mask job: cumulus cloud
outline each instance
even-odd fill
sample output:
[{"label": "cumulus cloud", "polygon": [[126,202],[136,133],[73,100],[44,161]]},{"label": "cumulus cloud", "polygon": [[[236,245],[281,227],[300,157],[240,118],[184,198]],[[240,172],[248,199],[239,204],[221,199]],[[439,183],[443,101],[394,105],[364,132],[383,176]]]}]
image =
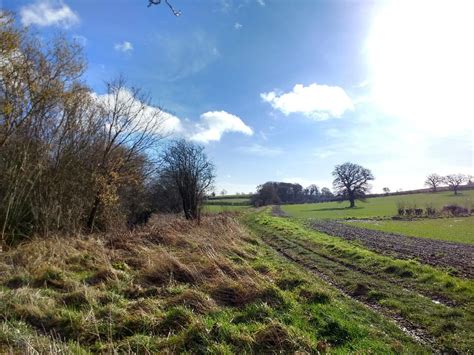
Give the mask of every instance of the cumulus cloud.
[{"label": "cumulus cloud", "polygon": [[242,121],[240,117],[237,116],[224,111],[210,111],[202,114],[200,117],[200,122],[196,124],[190,137],[192,140],[203,143],[207,143],[211,141],[219,141],[224,133],[231,132],[235,132],[242,133],[246,135],[253,135],[253,130]]},{"label": "cumulus cloud", "polygon": [[93,98],[100,104],[109,107],[113,107],[116,101],[131,106],[130,114],[135,117],[135,121],[132,125],[133,129],[153,131],[154,134],[167,135],[180,133],[183,131],[181,120],[177,117],[161,109],[161,108],[143,103],[134,98],[132,92],[127,89],[121,89],[118,95],[105,94],[99,95],[95,93],[92,93]]},{"label": "cumulus cloud", "polygon": [[32,4],[21,7],[19,13],[22,24],[26,26],[32,25],[45,26],[56,26],[64,28],[68,28],[80,22],[79,16],[67,5],[62,1],[40,0]]},{"label": "cumulus cloud", "polygon": [[266,146],[263,146],[259,144],[254,144],[249,146],[245,146],[238,148],[239,151],[250,154],[259,156],[268,157],[281,155],[283,152],[283,150],[279,148],[270,147]]},{"label": "cumulus cloud", "polygon": [[237,21],[234,25],[234,29],[239,30],[244,26],[238,22]]},{"label": "cumulus cloud", "polygon": [[335,86],[321,85],[314,83],[306,87],[301,84],[296,84],[291,92],[279,94],[274,91],[260,94],[263,101],[271,104],[273,108],[280,111],[286,115],[293,113],[301,113],[307,117],[319,120],[324,120],[341,117],[345,112],[354,108],[352,101],[346,93],[341,87]]},{"label": "cumulus cloud", "polygon": [[114,45],[114,49],[117,51],[123,52],[126,53],[131,51],[134,49],[132,43],[128,41],[123,41],[122,43],[118,43]]}]

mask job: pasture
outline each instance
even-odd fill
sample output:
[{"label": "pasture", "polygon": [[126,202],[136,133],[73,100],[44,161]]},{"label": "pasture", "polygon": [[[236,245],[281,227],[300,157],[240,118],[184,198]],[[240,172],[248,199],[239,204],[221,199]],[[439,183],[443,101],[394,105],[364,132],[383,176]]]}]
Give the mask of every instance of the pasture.
[{"label": "pasture", "polygon": [[438,209],[442,208],[444,205],[455,204],[472,208],[474,204],[474,190],[467,190],[455,195],[451,192],[426,193],[392,196],[369,198],[365,202],[357,201],[355,208],[348,208],[348,202],[329,202],[309,204],[305,204],[283,205],[282,208],[284,212],[293,217],[302,218],[325,219],[370,218],[379,217],[391,217],[397,215],[397,205],[402,202],[407,206],[421,208],[431,205]]},{"label": "pasture", "polygon": [[410,221],[378,220],[363,220],[346,222],[364,228],[393,233],[399,233],[403,235],[449,241],[470,244],[474,244],[474,216],[469,217],[450,218],[430,219],[421,219]]}]

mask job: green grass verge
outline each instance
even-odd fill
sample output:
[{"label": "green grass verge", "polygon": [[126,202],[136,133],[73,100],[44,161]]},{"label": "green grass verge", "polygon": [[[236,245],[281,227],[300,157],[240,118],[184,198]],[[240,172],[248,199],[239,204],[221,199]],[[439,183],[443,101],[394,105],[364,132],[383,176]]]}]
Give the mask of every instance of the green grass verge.
[{"label": "green grass verge", "polygon": [[378,230],[386,232],[399,233],[404,235],[418,237],[449,241],[468,244],[474,244],[474,216],[469,217],[452,218],[430,219],[422,219],[410,221],[382,220],[366,220],[346,222],[350,225],[354,225],[369,229]]},{"label": "green grass verge", "polygon": [[0,352],[11,353],[37,352],[42,353],[54,352],[82,354],[95,353],[206,353],[226,354],[237,353],[304,353],[329,352],[337,354],[358,353],[396,353],[417,354],[430,353],[428,348],[414,341],[388,320],[357,302],[353,301],[304,270],[283,259],[254,236],[247,233],[230,217],[205,217],[200,227],[184,221],[174,220],[168,230],[143,230],[130,242],[130,234],[108,246],[108,239],[80,238],[43,240],[35,239],[0,255],[0,315]]},{"label": "green grass verge", "polygon": [[474,282],[452,276],[446,272],[411,260],[399,260],[377,254],[343,240],[308,229],[298,221],[285,218],[272,217],[265,213],[247,215],[247,223],[262,237],[297,260],[303,265],[316,268],[345,290],[363,301],[375,304],[396,317],[401,317],[412,323],[417,325],[436,341],[438,348],[444,351],[459,351],[464,352],[474,348],[474,336],[472,332],[474,328]]},{"label": "green grass verge", "polygon": [[456,196],[451,192],[427,193],[393,196],[370,198],[365,202],[358,201],[355,208],[347,208],[349,202],[330,202],[311,204],[282,205],[282,208],[285,212],[294,217],[305,218],[333,219],[354,218],[389,217],[393,216],[397,214],[397,204],[402,201],[408,206],[415,205],[420,208],[425,208],[426,204],[431,204],[438,209],[447,204],[458,204],[464,206],[471,207],[474,203],[474,190],[466,190]]}]

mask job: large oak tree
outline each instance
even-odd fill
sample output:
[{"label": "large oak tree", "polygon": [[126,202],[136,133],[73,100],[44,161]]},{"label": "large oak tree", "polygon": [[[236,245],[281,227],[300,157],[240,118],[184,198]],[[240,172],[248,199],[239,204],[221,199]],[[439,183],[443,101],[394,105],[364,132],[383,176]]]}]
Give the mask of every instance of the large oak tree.
[{"label": "large oak tree", "polygon": [[374,177],[369,169],[367,169],[359,165],[348,162],[337,166],[336,166],[332,174],[335,178],[333,182],[334,188],[338,195],[350,201],[350,206],[351,208],[355,207],[355,200],[358,199],[363,200],[370,187],[368,183],[370,180],[374,180]]}]

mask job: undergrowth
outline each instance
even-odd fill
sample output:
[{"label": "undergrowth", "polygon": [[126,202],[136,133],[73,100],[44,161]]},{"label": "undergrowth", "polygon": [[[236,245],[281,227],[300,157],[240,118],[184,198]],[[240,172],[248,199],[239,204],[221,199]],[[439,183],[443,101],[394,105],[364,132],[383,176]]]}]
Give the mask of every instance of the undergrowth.
[{"label": "undergrowth", "polygon": [[227,215],[205,216],[199,226],[174,216],[155,217],[147,226],[129,233],[87,236],[34,238],[0,254],[0,352],[39,353],[52,352],[71,353],[108,352],[131,353],[171,353],[190,352],[194,353],[333,352],[423,353],[427,350],[381,316],[353,301],[301,269],[283,260],[256,237],[248,233],[234,217]]}]

